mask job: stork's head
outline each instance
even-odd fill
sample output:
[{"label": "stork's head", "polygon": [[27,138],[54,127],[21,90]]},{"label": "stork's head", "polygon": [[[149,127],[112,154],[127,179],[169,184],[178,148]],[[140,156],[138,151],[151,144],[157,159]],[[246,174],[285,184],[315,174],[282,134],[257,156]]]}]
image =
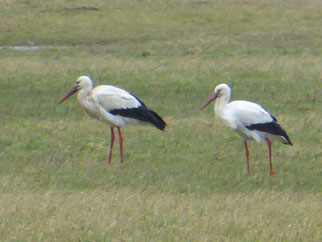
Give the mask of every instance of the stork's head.
[{"label": "stork's head", "polygon": [[214,94],[216,94],[218,98],[222,96],[226,96],[229,95],[230,97],[231,90],[228,84],[220,84],[216,86],[214,90]]},{"label": "stork's head", "polygon": [[75,93],[82,89],[91,90],[92,88],[92,80],[87,76],[81,76],[76,80],[76,84],[75,85],[67,94],[59,103],[60,105],[63,102]]},{"label": "stork's head", "polygon": [[230,85],[224,84],[220,84],[216,86],[214,90],[214,93],[209,99],[201,108],[201,110],[202,110],[213,101],[217,99],[218,98],[225,96],[230,98],[231,90],[229,86]]}]

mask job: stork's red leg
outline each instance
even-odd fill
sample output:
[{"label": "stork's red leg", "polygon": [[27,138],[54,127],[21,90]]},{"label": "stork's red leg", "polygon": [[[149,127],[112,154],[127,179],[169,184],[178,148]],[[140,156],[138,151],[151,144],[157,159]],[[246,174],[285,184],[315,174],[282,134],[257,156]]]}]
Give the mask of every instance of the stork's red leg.
[{"label": "stork's red leg", "polygon": [[248,148],[247,143],[248,142],[244,141],[245,148],[245,152],[247,161],[247,171],[248,175],[250,175],[250,171],[249,158],[249,152]]},{"label": "stork's red leg", "polygon": [[110,164],[112,160],[112,151],[115,138],[114,131],[114,130],[111,126],[111,138],[110,147],[109,158],[108,163]]},{"label": "stork's red leg", "polygon": [[269,138],[266,138],[267,144],[268,144],[269,152],[270,166],[270,176],[274,176],[274,173],[272,163],[272,156],[271,143],[272,143]]},{"label": "stork's red leg", "polygon": [[117,127],[119,136],[120,153],[121,159],[121,163],[125,162],[124,161],[123,156],[123,138],[122,136],[120,127]]}]

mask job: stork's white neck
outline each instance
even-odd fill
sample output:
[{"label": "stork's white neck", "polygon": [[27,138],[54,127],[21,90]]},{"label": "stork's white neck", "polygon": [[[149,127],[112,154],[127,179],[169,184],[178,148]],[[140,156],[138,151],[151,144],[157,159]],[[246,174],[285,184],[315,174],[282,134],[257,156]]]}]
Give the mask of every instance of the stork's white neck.
[{"label": "stork's white neck", "polygon": [[92,86],[87,86],[79,90],[77,97],[79,103],[82,103],[85,99],[90,93],[92,90]]},{"label": "stork's white neck", "polygon": [[214,109],[217,117],[219,119],[223,118],[224,114],[224,110],[227,110],[227,106],[230,100],[231,93],[230,90],[226,90],[226,92],[221,94],[221,96],[217,98]]}]

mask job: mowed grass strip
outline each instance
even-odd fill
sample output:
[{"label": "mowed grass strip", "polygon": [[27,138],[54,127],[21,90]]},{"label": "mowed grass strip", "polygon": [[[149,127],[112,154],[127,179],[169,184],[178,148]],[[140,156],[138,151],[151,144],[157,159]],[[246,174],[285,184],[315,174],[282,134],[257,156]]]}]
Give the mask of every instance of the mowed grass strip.
[{"label": "mowed grass strip", "polygon": [[0,201],[3,208],[1,212],[1,237],[17,240],[28,238],[35,240],[43,239],[74,240],[84,239],[97,240],[108,238],[115,240],[180,240],[196,241],[237,239],[248,240],[279,240],[292,241],[296,240],[317,241],[321,239],[320,222],[321,211],[320,196],[307,193],[290,194],[268,191],[261,191],[246,193],[237,193],[228,195],[214,194],[208,197],[202,197],[192,194],[181,194],[173,196],[158,192],[152,193],[147,190],[122,189],[118,190],[111,189],[106,191],[98,190],[83,192],[61,192],[54,188],[41,193],[29,192],[3,194]]}]

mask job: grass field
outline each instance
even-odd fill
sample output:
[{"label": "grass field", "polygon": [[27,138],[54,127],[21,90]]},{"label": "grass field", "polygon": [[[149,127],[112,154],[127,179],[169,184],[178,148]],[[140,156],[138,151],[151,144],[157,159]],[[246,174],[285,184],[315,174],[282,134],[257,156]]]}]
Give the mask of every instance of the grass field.
[{"label": "grass field", "polygon": [[[94,241],[224,241],[228,240],[255,241],[321,241],[322,213],[321,193],[322,157],[321,144],[322,116],[321,85],[321,2],[317,0],[276,1],[238,0],[133,1],[127,0],[115,1],[19,0],[15,1],[1,0],[0,5],[0,84],[0,241],[33,241],[37,240]],[[78,106],[75,96],[58,107],[57,102],[66,94],[80,74],[92,76],[95,85],[108,84],[119,86],[134,93],[166,120],[168,126],[165,132],[149,127],[127,127],[123,129],[125,141],[125,164],[119,164],[118,146],[116,142],[112,164],[108,166],[109,127],[89,118]],[[243,143],[236,133],[215,120],[212,107],[200,112],[200,107],[212,93],[215,84],[228,83],[233,89],[232,99],[245,99],[260,103],[275,115],[294,143],[292,147],[273,142],[273,164],[276,175],[270,178],[267,145],[250,143],[251,176],[247,176]],[[52,47],[38,50],[12,50],[9,46],[30,44]]]}]

